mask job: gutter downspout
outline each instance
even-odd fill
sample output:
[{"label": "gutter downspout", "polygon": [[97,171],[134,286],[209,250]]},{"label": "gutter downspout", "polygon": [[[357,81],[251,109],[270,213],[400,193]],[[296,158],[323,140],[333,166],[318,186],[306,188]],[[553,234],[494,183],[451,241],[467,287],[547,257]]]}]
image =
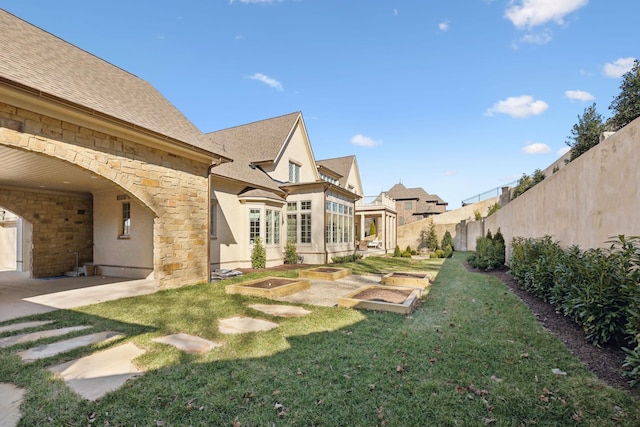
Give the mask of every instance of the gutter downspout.
[{"label": "gutter downspout", "polygon": [[224,163],[224,159],[220,158],[216,161],[214,161],[208,166],[207,173],[207,224],[206,228],[207,232],[206,241],[206,250],[207,258],[206,263],[207,277],[206,282],[211,284],[211,254],[212,250],[211,239],[211,217],[212,213],[211,204],[211,197],[213,188],[212,185],[212,179],[211,174],[214,167]]}]

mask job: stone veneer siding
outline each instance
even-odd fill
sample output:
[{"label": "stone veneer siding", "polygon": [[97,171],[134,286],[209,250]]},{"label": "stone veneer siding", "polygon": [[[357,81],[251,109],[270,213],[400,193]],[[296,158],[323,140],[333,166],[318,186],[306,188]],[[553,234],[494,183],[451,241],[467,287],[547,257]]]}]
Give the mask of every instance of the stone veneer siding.
[{"label": "stone veneer siding", "polygon": [[91,195],[82,195],[46,192],[37,192],[18,189],[14,190],[0,189],[0,205],[19,215],[33,225],[33,233],[32,266],[23,266],[32,272],[32,277],[48,277],[61,275],[67,271],[73,271],[76,260],[74,252],[78,252],[79,266],[83,262],[92,261],[93,255],[93,222],[92,199]]},{"label": "stone veneer siding", "polygon": [[[126,139],[42,115],[6,104],[0,103],[0,144],[30,152],[41,154],[78,166],[94,175],[110,181],[120,187],[154,213],[154,275],[162,288],[177,287],[208,279],[207,239],[208,205],[208,190],[207,163],[196,161]],[[16,209],[17,213],[31,220],[24,210]],[[34,266],[40,262],[34,252]],[[34,223],[34,241],[40,238],[36,233]]]}]

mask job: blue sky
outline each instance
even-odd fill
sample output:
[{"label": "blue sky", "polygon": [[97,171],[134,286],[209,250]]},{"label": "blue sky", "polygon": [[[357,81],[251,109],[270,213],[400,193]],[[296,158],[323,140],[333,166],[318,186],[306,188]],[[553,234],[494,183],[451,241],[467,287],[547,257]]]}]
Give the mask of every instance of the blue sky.
[{"label": "blue sky", "polygon": [[610,117],[609,104],[619,92],[621,77],[638,55],[637,19],[640,13],[638,0],[426,0],[221,0],[217,1],[113,0],[101,2],[66,0],[0,0],[1,8],[148,81],[204,132],[208,132],[302,110],[316,160],[356,154],[366,196],[373,196],[401,181],[406,187],[420,187],[445,199],[451,208],[459,207],[462,200],[518,179],[522,174],[545,168],[558,158],[577,119],[593,101],[604,118]]}]

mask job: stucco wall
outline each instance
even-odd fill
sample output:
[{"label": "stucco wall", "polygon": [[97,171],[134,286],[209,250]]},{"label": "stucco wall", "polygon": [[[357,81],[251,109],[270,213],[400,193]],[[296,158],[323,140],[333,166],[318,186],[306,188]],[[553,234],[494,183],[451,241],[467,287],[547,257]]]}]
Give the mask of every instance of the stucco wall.
[{"label": "stucco wall", "polygon": [[17,263],[17,231],[15,219],[11,219],[7,218],[5,223],[0,223],[0,269],[16,269]]},{"label": "stucco wall", "polygon": [[622,233],[628,236],[640,234],[640,161],[640,118],[636,120],[614,134],[505,206],[495,214],[485,219],[485,230],[495,232],[499,226],[507,244],[507,258],[510,254],[512,238],[516,236],[529,237],[541,237],[549,234],[563,246],[579,245],[582,249],[608,246],[607,240]]},{"label": "stucco wall", "polygon": [[[420,233],[429,229],[430,224],[433,220],[439,243],[447,230],[454,238],[454,245],[456,250],[474,250],[469,248],[469,239],[462,241],[456,238],[459,233],[455,227],[462,221],[468,221],[474,219],[474,213],[477,209],[482,215],[486,215],[490,206],[498,202],[499,197],[494,197],[483,201],[465,206],[455,210],[449,211],[398,227],[397,234],[397,244],[403,251],[408,245],[412,248],[417,248],[419,243]],[[475,238],[472,245],[475,249]]]}]

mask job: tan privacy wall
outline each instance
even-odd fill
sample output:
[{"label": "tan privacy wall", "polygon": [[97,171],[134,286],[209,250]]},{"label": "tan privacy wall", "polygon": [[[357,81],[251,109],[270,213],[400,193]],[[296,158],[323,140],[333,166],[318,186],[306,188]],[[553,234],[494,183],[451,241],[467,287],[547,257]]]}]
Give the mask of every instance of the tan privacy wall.
[{"label": "tan privacy wall", "polygon": [[500,227],[507,244],[507,260],[510,254],[511,241],[514,236],[533,237],[551,236],[563,246],[579,245],[582,249],[609,246],[606,242],[610,237],[620,235],[640,235],[640,119],[637,119],[602,142],[503,207],[495,214],[484,220],[484,229],[494,232]]}]

